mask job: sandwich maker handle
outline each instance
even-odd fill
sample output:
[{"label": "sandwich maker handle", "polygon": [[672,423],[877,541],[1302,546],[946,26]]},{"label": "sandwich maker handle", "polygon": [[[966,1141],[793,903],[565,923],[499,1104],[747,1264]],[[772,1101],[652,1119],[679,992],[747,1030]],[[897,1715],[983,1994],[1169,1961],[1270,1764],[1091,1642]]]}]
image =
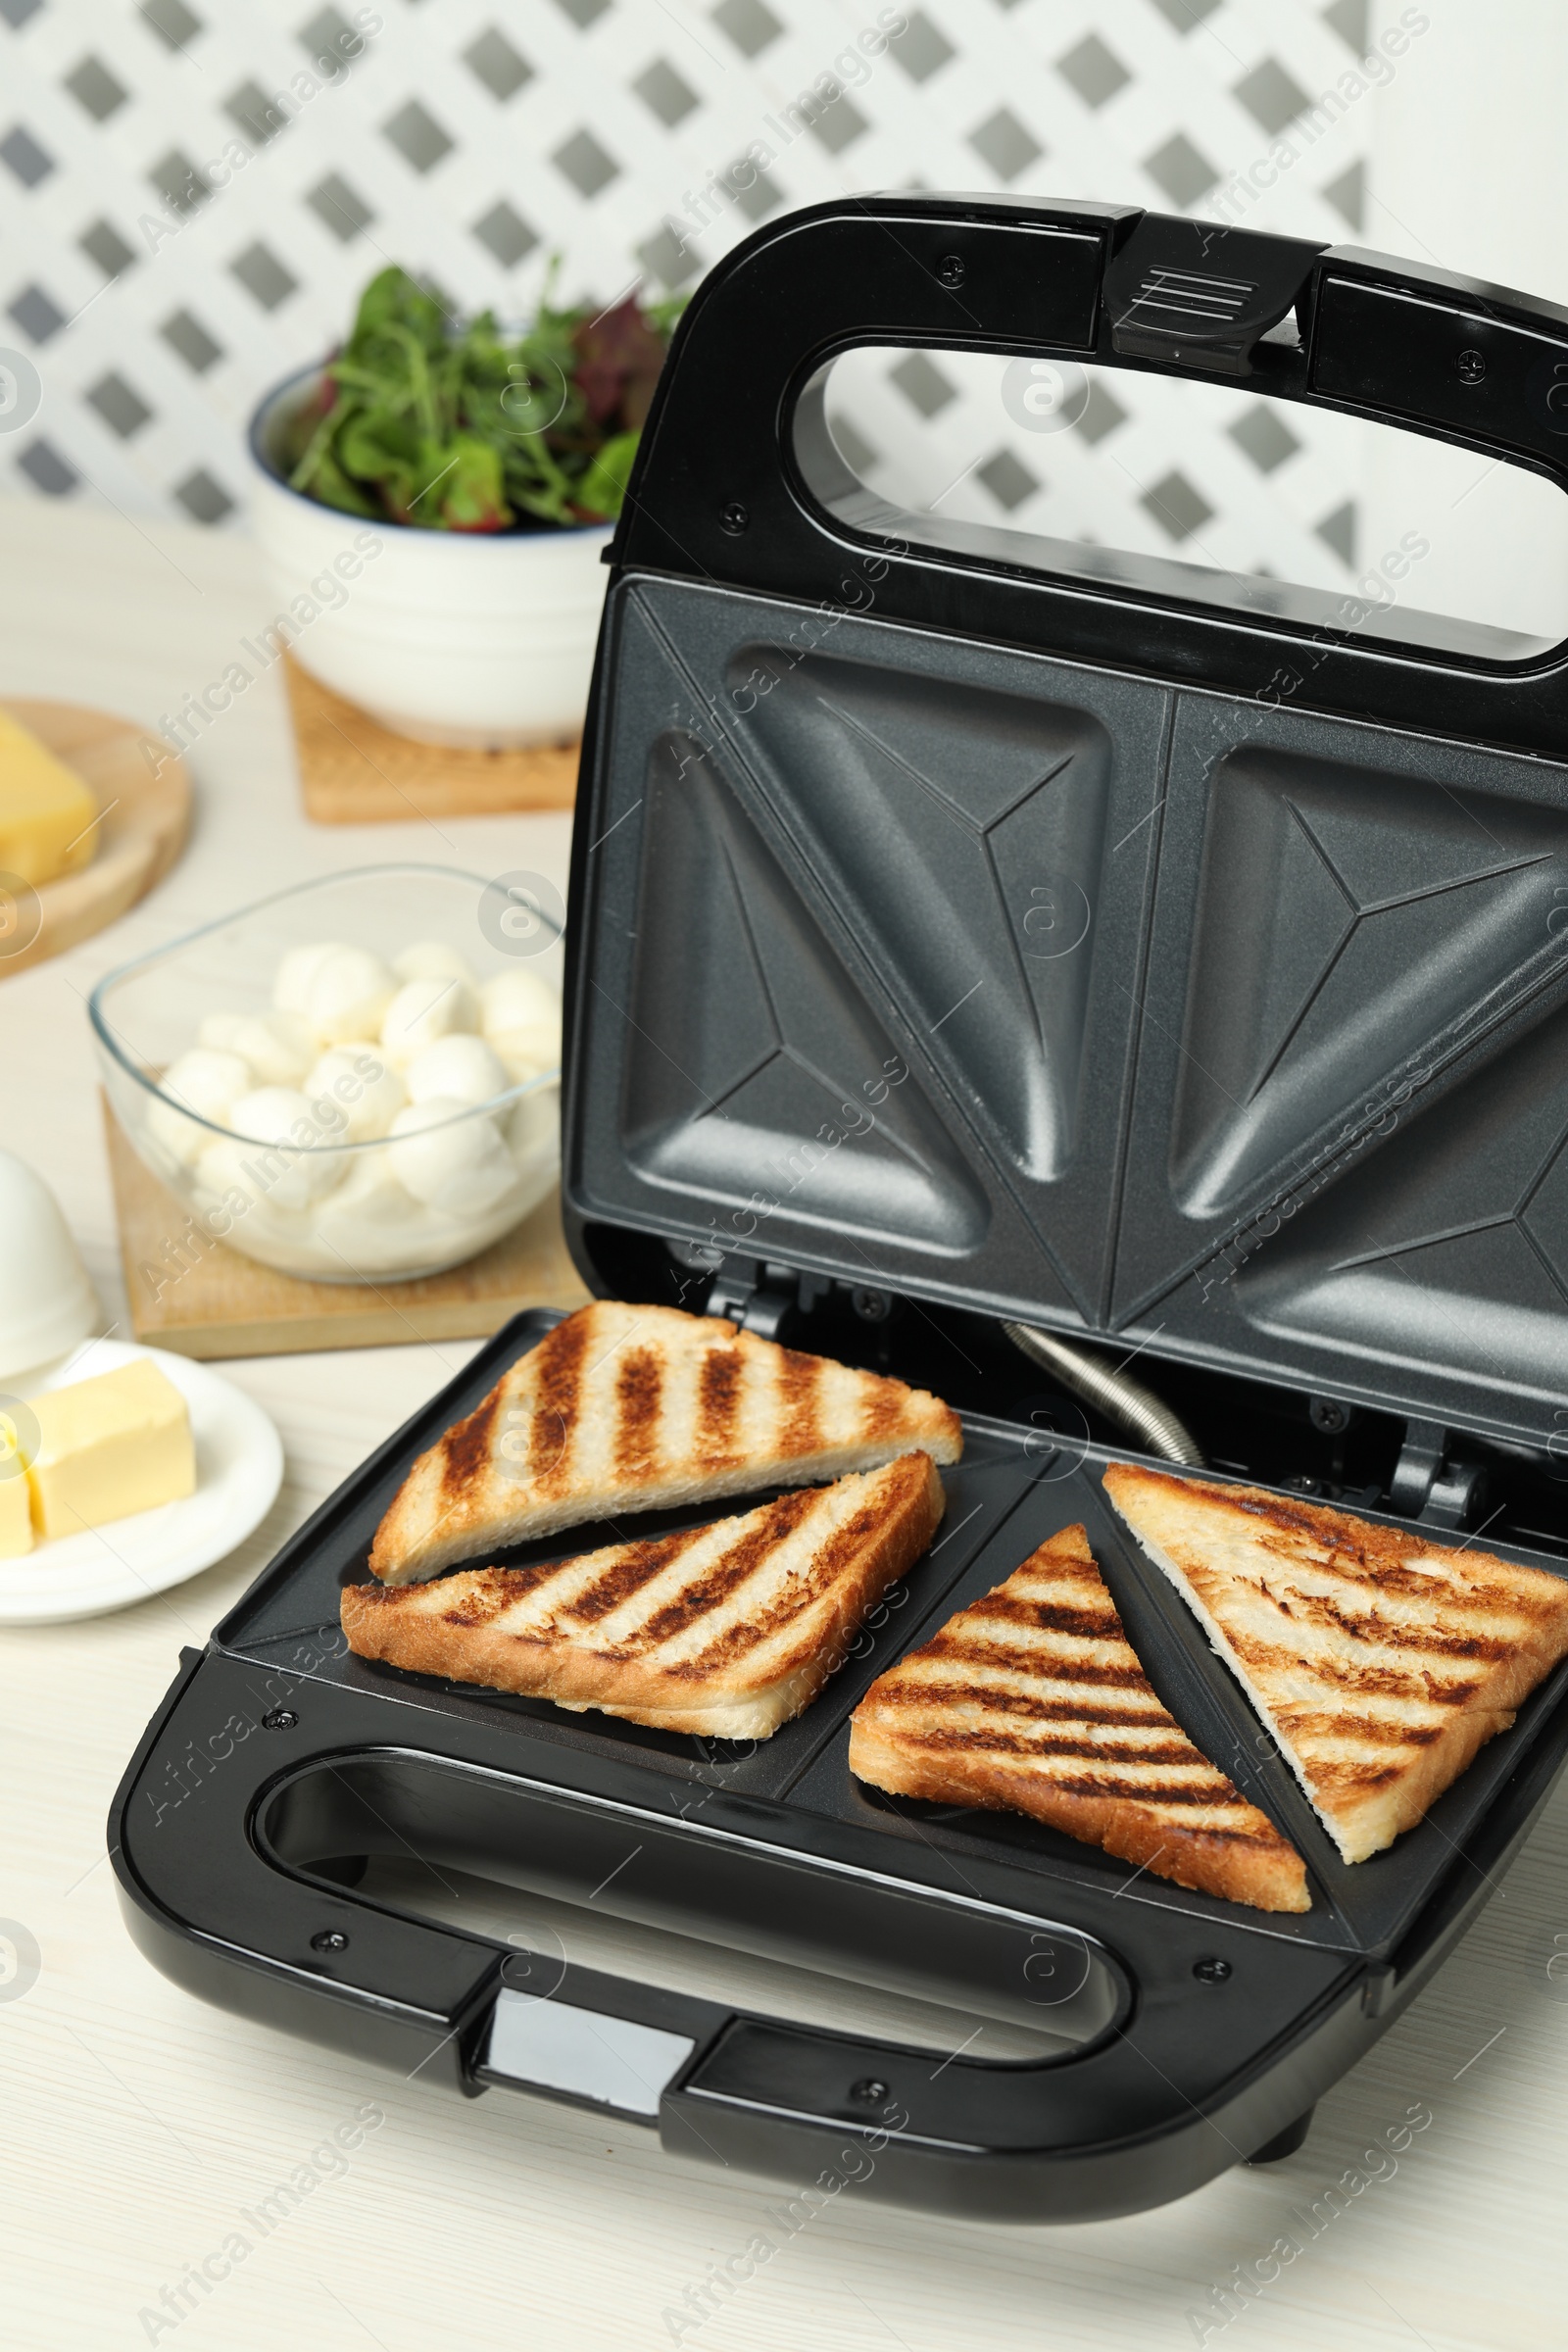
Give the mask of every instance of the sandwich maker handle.
[{"label": "sandwich maker handle", "polygon": [[[796,2223],[846,2189],[995,2219],[1082,2219],[1158,2202],[1242,2161],[1270,2162],[1298,2145],[1318,2082],[1299,2065],[1274,2058],[1267,2081],[1244,2085],[1235,2053],[1209,2041],[1207,2080],[1128,2021],[1086,2052],[1006,2064],[885,2043],[744,2013],[529,1953],[509,1960],[472,2067],[474,2081],[612,2113],[657,2128],[671,2153],[808,2184]],[[1342,1977],[1340,2015],[1330,2032],[1357,2031],[1357,2001]]]},{"label": "sandwich maker handle", "polygon": [[801,210],[759,231],[710,272],[681,319],[648,422],[612,560],[625,563],[651,524],[683,519],[702,545],[746,539],[763,517],[744,506],[788,475],[794,412],[804,390],[840,353],[866,344],[1055,357],[1192,377],[1368,416],[1537,467],[1568,488],[1568,309],[1527,295],[1357,247],[1338,247],[1128,208],[946,196],[871,195]]},{"label": "sandwich maker handle", "polygon": [[[1281,632],[1353,635],[1364,613],[1338,622],[1233,602],[1247,637],[1193,610],[1179,588],[1054,568],[1048,543],[1003,527],[961,543],[924,534],[860,482],[833,444],[822,404],[828,367],[843,352],[865,345],[1045,358],[1186,376],[1387,422],[1538,471],[1568,490],[1568,311],[1511,291],[1354,247],[1335,248],[1185,219],[1067,202],[904,194],[841,199],[787,216],[760,230],[708,274],[681,320],[656,395],[609,560],[623,570],[647,569],[1004,642],[1020,642],[1250,692]],[[1499,740],[1560,739],[1563,696],[1541,677],[1563,652],[1521,650],[1474,687],[1475,713],[1453,705],[1454,729]],[[1410,661],[1411,647],[1339,642],[1312,680],[1319,705],[1386,717],[1367,670]],[[1431,715],[1419,674],[1403,690],[1419,724]],[[1476,662],[1505,659],[1478,637]]]},{"label": "sandwich maker handle", "polygon": [[[388,1749],[385,1700],[351,1687],[300,1677],[280,1702],[250,1659],[190,1651],[114,1798],[109,1835],[123,1915],[135,1940],[166,1975],[216,2003],[430,2083],[475,2092],[497,2083],[653,2124],[675,2151],[797,2181],[832,2177],[909,2203],[1024,2219],[1093,2217],[1162,2201],[1256,2153],[1286,2130],[1371,2037],[1359,2015],[1360,1961],[1163,1913],[1097,2041],[1021,2063],[984,2062],[962,2045],[949,2056],[795,2024],[628,1982],[420,1917],[359,1891],[354,1856],[424,1857],[440,1818],[402,1809],[381,1772],[428,1761],[468,1787],[474,1769],[448,1761],[439,1723],[408,1708],[401,1745]],[[540,1792],[513,1797],[509,1775],[484,1772],[483,1789],[505,1804],[505,1836],[526,1838]],[[1133,1911],[1119,1940],[1140,1942]]]}]

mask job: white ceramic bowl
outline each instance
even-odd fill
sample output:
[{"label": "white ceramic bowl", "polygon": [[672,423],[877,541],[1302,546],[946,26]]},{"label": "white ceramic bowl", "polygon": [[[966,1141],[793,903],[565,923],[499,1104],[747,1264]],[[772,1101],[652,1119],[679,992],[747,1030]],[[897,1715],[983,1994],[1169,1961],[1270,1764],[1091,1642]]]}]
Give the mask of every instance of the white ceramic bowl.
[{"label": "white ceramic bowl", "polygon": [[607,576],[600,557],[612,532],[609,524],[466,534],[367,520],[328,508],[287,486],[280,456],[286,424],[317,389],[321,371],[314,368],[274,388],[258,406],[250,431],[252,523],[277,612],[270,626],[303,667],[395,732],[431,743],[468,748],[503,748],[569,741],[581,731]]}]

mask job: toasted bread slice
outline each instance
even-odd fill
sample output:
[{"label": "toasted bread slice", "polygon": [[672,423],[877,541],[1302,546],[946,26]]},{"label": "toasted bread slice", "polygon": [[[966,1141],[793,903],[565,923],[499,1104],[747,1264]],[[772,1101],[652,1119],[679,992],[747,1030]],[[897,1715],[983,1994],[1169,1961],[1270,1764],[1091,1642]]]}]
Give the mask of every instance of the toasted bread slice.
[{"label": "toasted bread slice", "polygon": [[1196,1611],[1213,1645],[1241,1681],[1348,1863],[1363,1861],[1420,1820],[1489,1740],[1513,1724],[1515,1708],[1568,1650],[1568,1580],[1457,1545],[1439,1544],[1418,1529],[1378,1526],[1337,1509],[1249,1487],[1216,1484],[1128,1465],[1112,1465],[1103,1486],[1144,1548]]},{"label": "toasted bread slice", "polygon": [[341,1595],[341,1620],[352,1649],[405,1668],[553,1700],[576,1712],[590,1707],[665,1730],[728,1739],[764,1739],[806,1706],[839,1666],[870,1604],[923,1553],[944,1512],[943,1487],[930,1456],[914,1451],[869,1474],[852,1474],[823,1489],[796,1491],[744,1515],[664,1538],[619,1544],[543,1567],[468,1570],[419,1588],[348,1587]]},{"label": "toasted bread slice", "polygon": [[852,1716],[849,1763],[859,1778],[888,1790],[950,1803],[1012,1808],[1177,1884],[1267,1910],[1301,1912],[1310,1907],[1302,1859],[1271,1823],[1208,1761],[1160,1703],[1130,1644],[1080,1525],[1054,1536],[1001,1585],[949,1619],[936,1636],[875,1681]]},{"label": "toasted bread slice", "polygon": [[962,1452],[962,1429],[955,1412],[927,1392],[755,1338],[724,1320],[601,1300],[571,1315],[508,1371],[479,1406],[416,1460],[377,1530],[369,1560],[371,1572],[388,1585],[422,1580],[457,1562],[592,1519],[713,1499],[772,1486],[804,1486],[881,1465],[917,1446],[940,1463],[955,1463]]}]

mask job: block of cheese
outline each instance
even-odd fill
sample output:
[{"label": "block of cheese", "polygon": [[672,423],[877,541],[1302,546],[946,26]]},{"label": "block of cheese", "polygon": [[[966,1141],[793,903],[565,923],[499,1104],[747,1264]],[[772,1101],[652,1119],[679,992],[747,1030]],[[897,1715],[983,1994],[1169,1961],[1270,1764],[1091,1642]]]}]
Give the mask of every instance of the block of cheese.
[{"label": "block of cheese", "polygon": [[86,865],[96,850],[98,803],[85,784],[28,730],[0,709],[0,868],[35,886]]},{"label": "block of cheese", "polygon": [[30,1550],[33,1542],[27,1482],[15,1451],[6,1452],[8,1425],[0,1414],[0,1559],[17,1557]]},{"label": "block of cheese", "polygon": [[141,1357],[112,1371],[27,1399],[39,1432],[27,1467],[34,1534],[46,1542],[192,1494],[195,1487],[194,1448],[186,1404],[180,1393],[158,1367]]}]

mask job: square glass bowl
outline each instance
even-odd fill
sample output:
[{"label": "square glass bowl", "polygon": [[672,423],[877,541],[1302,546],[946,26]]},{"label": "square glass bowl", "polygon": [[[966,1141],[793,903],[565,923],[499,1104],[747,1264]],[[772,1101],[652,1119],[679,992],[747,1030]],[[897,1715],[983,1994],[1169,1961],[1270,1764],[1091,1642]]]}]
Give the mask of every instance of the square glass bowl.
[{"label": "square glass bowl", "polygon": [[[288,889],[115,969],[95,988],[89,1009],[102,1081],[119,1123],[143,1164],[176,1197],[185,1218],[168,1237],[172,1272],[210,1239],[286,1274],[341,1284],[416,1278],[462,1264],[510,1231],[549,1194],[559,1175],[560,1014],[563,906],[547,877],[521,873],[486,878],[436,865],[385,864],[327,876]],[[391,1005],[373,966],[362,951],[390,967],[406,958]]]}]

